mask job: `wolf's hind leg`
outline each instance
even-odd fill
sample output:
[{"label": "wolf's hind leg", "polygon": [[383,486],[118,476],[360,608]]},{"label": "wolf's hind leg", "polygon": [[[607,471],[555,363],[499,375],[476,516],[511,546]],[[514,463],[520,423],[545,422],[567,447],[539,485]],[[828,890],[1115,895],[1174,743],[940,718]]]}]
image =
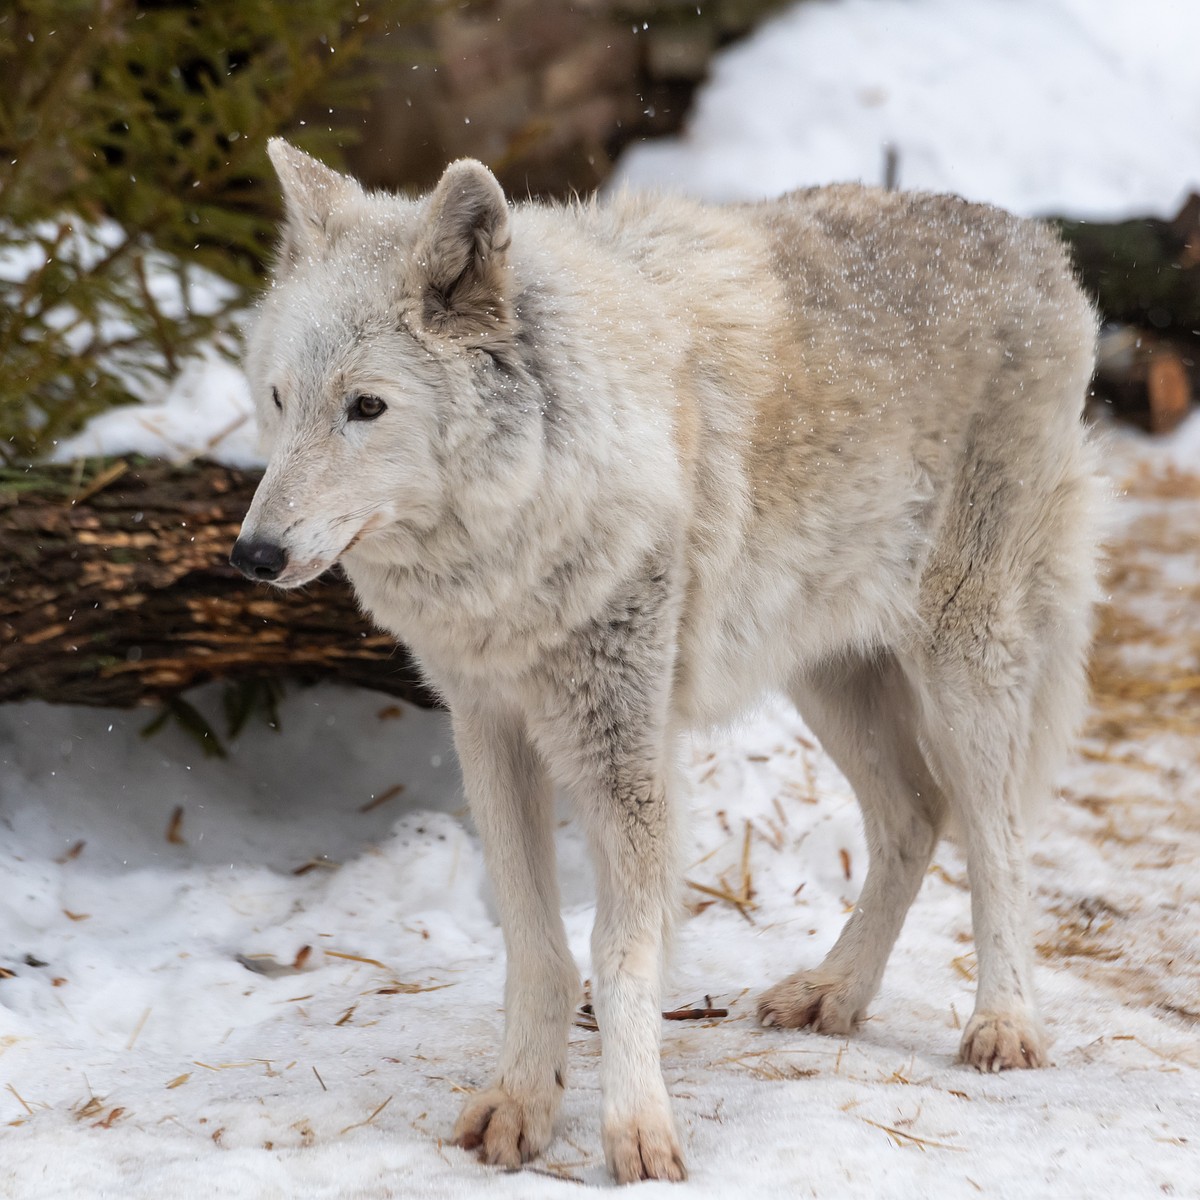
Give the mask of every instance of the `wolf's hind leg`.
[{"label": "wolf's hind leg", "polygon": [[975,1011],[964,1033],[959,1054],[964,1062],[986,1071],[1045,1065],[1045,1041],[1034,995],[1022,784],[1030,729],[1029,703],[1021,688],[963,687],[943,673],[930,682],[927,699],[926,739],[931,759],[965,835],[978,972]]},{"label": "wolf's hind leg", "polygon": [[985,1071],[1042,1066],[1047,1062],[1046,1042],[1033,990],[1033,963],[1026,839],[1028,822],[1050,794],[1053,776],[1081,713],[1086,693],[1085,657],[1088,634],[1086,581],[1057,605],[1046,604],[1027,625],[1025,636],[1010,633],[1006,645],[1019,648],[1007,685],[986,687],[959,664],[949,670],[934,668],[925,705],[926,741],[931,759],[965,834],[978,971],[975,1011],[964,1032],[959,1055],[964,1062]]},{"label": "wolf's hind leg", "polygon": [[859,901],[833,948],[818,968],[796,972],[764,993],[758,1004],[759,1019],[766,1025],[809,1027],[830,1034],[847,1034],[861,1017],[878,989],[887,961],[908,910],[919,889],[939,835],[946,805],[927,767],[916,739],[915,699],[893,655],[882,651],[877,657],[845,660],[807,672],[792,688],[793,699],[808,724],[853,787],[862,811],[869,852],[869,869]]},{"label": "wolf's hind leg", "polygon": [[507,954],[505,995],[506,1025],[498,1069],[492,1085],[468,1098],[454,1129],[454,1142],[468,1149],[478,1149],[483,1161],[513,1169],[543,1151],[550,1141],[565,1082],[569,1022],[579,993],[578,973],[568,948],[561,918],[555,865],[552,792],[543,766],[527,740],[521,720],[513,713],[483,710],[452,696],[455,739],[474,820],[478,829],[503,928]]},{"label": "wolf's hind leg", "polygon": [[[1029,819],[1044,800],[1082,714],[1086,695],[1086,658],[1095,575],[1094,552],[1096,512],[1104,499],[1070,410],[1061,415],[1062,430],[1032,422],[1018,433],[1007,424],[979,427],[977,457],[965,465],[948,511],[953,516],[922,580],[921,611],[926,632],[922,645],[905,664],[920,699],[922,745],[964,835],[978,970],[975,1010],[961,1041],[960,1058],[983,1071],[1044,1065],[1047,1045],[1035,1002],[1026,837]],[[1005,461],[984,455],[983,448],[1004,445]],[[1019,437],[1026,439],[1019,475],[1009,463],[1018,462]]]}]

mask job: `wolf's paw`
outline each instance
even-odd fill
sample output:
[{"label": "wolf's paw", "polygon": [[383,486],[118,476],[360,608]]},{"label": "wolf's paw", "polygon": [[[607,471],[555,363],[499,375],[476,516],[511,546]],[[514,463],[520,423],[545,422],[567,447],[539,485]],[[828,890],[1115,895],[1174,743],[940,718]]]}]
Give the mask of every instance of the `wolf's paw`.
[{"label": "wolf's paw", "polygon": [[499,1086],[493,1086],[470,1097],[461,1112],[453,1132],[453,1142],[466,1150],[477,1150],[482,1162],[512,1169],[540,1154],[550,1142],[558,1095],[540,1097],[529,1094],[513,1094]]},{"label": "wolf's paw", "polygon": [[973,1015],[964,1033],[959,1054],[961,1061],[984,1072],[997,1072],[1004,1069],[1041,1067],[1047,1064],[1046,1041],[1036,1019],[1031,1013],[1018,1011],[1007,1013],[978,1012]]},{"label": "wolf's paw", "polygon": [[862,1012],[857,1002],[849,993],[848,981],[842,978],[822,975],[818,972],[797,972],[766,991],[759,999],[757,1010],[759,1020],[763,1025],[796,1028],[810,1027],[819,1032],[835,1036],[849,1034],[861,1018]]},{"label": "wolf's paw", "polygon": [[619,1120],[606,1121],[603,1128],[603,1141],[606,1160],[610,1173],[619,1185],[645,1180],[684,1181],[687,1175],[671,1118],[668,1113],[645,1113]]}]

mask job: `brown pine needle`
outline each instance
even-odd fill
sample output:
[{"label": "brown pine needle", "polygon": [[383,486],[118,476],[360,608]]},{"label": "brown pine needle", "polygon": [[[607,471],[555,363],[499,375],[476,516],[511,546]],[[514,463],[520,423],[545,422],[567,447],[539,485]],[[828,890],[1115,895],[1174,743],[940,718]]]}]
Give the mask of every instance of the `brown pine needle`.
[{"label": "brown pine needle", "polygon": [[940,864],[934,863],[929,868],[927,872],[936,876],[957,889],[965,891],[970,888],[965,878],[953,876]]},{"label": "brown pine needle", "polygon": [[343,1135],[351,1130],[371,1124],[378,1115],[390,1102],[393,1097],[389,1096],[363,1121],[352,1124],[344,1128],[340,1131],[339,1136]]},{"label": "brown pine needle", "polygon": [[754,1051],[748,1051],[744,1053],[716,1060],[710,1065],[717,1066],[729,1064],[740,1065],[747,1059],[753,1059],[780,1054],[791,1054],[814,1055],[822,1052],[803,1048],[771,1047],[766,1049]]},{"label": "brown pine needle", "polygon": [[174,1089],[179,1087],[186,1083],[191,1078],[191,1072],[186,1072],[176,1077],[165,1085],[167,1089]]},{"label": "brown pine needle", "polygon": [[750,867],[750,854],[752,827],[751,822],[747,819],[745,823],[741,864],[742,893],[741,898],[743,903],[747,903],[751,900],[752,890]]},{"label": "brown pine needle", "polygon": [[757,907],[753,901],[744,899],[727,890],[715,888],[689,880],[684,880],[687,885],[695,890],[731,905],[752,924],[754,923],[747,910],[751,910]]},{"label": "brown pine needle", "polygon": [[530,1164],[524,1165],[521,1169],[523,1173],[540,1175],[553,1179],[585,1186],[585,1180],[571,1173],[572,1168],[591,1166],[590,1159],[575,1163],[560,1164],[549,1162],[544,1166]]},{"label": "brown pine needle", "polygon": [[356,962],[374,966],[391,974],[391,968],[377,959],[334,950],[326,949],[324,952],[327,957]]},{"label": "brown pine needle", "polygon": [[454,986],[454,983],[423,985],[394,981],[383,987],[372,989],[372,994],[387,995],[405,994],[403,995],[419,994],[441,990]]},{"label": "brown pine needle", "polygon": [[166,834],[166,839],[170,844],[179,845],[186,844],[181,832],[184,814],[184,806],[176,806],[172,813]]},{"label": "brown pine needle", "polygon": [[70,501],[71,505],[79,504],[96,494],[125,473],[128,469],[128,463],[122,459],[113,463],[98,474],[80,491],[73,496]]},{"label": "brown pine needle", "polygon": [[702,893],[724,901],[729,904],[736,906],[740,906],[745,903],[738,897],[727,891],[689,880],[685,880],[686,885]]},{"label": "brown pine needle", "polygon": [[967,981],[974,981],[975,977],[975,969],[973,959],[974,955],[962,955],[951,960],[952,967]]},{"label": "brown pine needle", "polygon": [[10,1082],[5,1086],[18,1101],[30,1116],[35,1115],[31,1107],[17,1091],[15,1087]]},{"label": "brown pine needle", "polygon": [[105,1103],[105,1098],[90,1095],[88,1100],[80,1107],[72,1110],[75,1117],[79,1120],[83,1120],[96,1115],[102,1111]]},{"label": "brown pine needle", "polygon": [[367,814],[403,793],[405,789],[405,784],[397,784],[381,793],[359,807],[357,811],[361,814]]},{"label": "brown pine needle", "polygon": [[900,1130],[894,1127],[882,1124],[865,1117],[858,1117],[865,1123],[885,1132],[902,1148],[907,1142],[913,1144],[923,1151],[927,1147],[940,1148],[955,1151],[962,1152],[964,1148],[925,1138]]},{"label": "brown pine needle", "polygon": [[317,859],[311,859],[297,867],[293,869],[292,874],[296,876],[301,876],[319,868],[334,870],[338,869],[341,864],[332,861],[326,858],[319,858]]},{"label": "brown pine needle", "polygon": [[143,1012],[136,1025],[131,1035],[126,1047],[127,1051],[132,1050],[142,1031],[151,1013],[151,1008],[147,1007]]},{"label": "brown pine needle", "polygon": [[723,849],[723,845],[717,845],[698,859],[691,863],[686,869],[690,871],[701,865],[716,855]]},{"label": "brown pine needle", "polygon": [[[474,1087],[462,1084],[448,1077],[439,1075],[427,1075],[425,1078],[430,1081],[446,1083],[451,1091],[455,1093],[468,1095],[475,1094],[478,1089]],[[427,1114],[422,1113],[418,1120],[423,1119]]]},{"label": "brown pine needle", "polygon": [[323,1091],[329,1091],[318,1071],[314,1064],[312,1070],[320,1085]]}]

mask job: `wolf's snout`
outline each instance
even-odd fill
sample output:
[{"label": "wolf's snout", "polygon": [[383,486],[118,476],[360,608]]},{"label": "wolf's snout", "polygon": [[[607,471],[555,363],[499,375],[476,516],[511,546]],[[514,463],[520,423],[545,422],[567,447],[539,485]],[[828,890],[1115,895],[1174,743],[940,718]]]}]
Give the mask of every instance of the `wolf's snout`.
[{"label": "wolf's snout", "polygon": [[235,543],[229,562],[249,579],[259,581],[272,581],[278,578],[286,566],[288,559],[287,552],[282,546],[266,541],[246,541],[240,538]]}]

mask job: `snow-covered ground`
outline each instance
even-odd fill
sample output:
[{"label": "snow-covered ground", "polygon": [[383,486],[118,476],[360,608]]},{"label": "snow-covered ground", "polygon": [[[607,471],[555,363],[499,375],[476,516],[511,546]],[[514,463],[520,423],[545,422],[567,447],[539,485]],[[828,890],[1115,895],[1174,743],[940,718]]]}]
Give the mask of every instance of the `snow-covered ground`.
[{"label": "snow-covered ground", "polygon": [[[0,712],[0,1197],[37,1198],[565,1197],[606,1182],[598,1133],[597,1033],[573,1030],[571,1076],[555,1143],[533,1170],[501,1175],[445,1143],[464,1092],[487,1081],[502,1021],[503,953],[476,840],[465,817],[446,720],[367,692],[296,690],[281,705],[281,730],[250,727],[215,760],[177,727],[142,738],[149,714],[18,706]],[[852,1040],[760,1029],[752,1019],[755,992],[829,947],[862,883],[866,853],[850,791],[782,702],[687,748],[692,797],[686,879],[746,904],[690,887],[666,1003],[728,1007],[726,1020],[666,1023],[663,1056],[692,1175],[687,1185],[646,1185],[640,1196],[1200,1196],[1200,953],[1200,730],[1194,714],[1200,665],[1200,483],[1200,420],[1163,443],[1116,433],[1105,459],[1121,494],[1104,630],[1111,640],[1098,660],[1096,706],[1034,853],[1039,981],[1054,1048],[1053,1069],[983,1077],[954,1064],[959,1025],[971,1012],[974,964],[961,856],[943,846],[915,906],[869,1020]],[[725,155],[701,129],[719,114],[739,195],[835,176],[876,176],[883,135],[900,145],[903,182],[955,189],[1029,210],[1170,210],[1199,172],[1200,76],[1175,70],[1176,43],[1197,46],[1197,5],[1149,0],[1010,0],[1003,23],[993,0],[818,0],[723,56],[692,133],[657,161],[649,148],[627,164],[628,176],[719,193],[712,166]],[[244,379],[216,357],[181,380],[163,402],[113,413],[62,453],[143,448],[181,457],[208,448],[243,462],[252,456]],[[1030,95],[1074,94],[1094,73],[1098,46],[1105,46],[1108,85],[1085,107],[1056,106],[1010,141],[1011,105],[975,103],[979,79],[1003,78],[1018,50]],[[558,845],[569,936],[585,976],[592,905],[584,846],[565,809]],[[1124,127],[1122,79],[1135,95],[1181,115],[1171,136]],[[827,82],[789,116],[814,61]],[[1056,123],[1088,119],[1106,136],[1061,135]],[[1052,158],[1065,191],[1030,184]],[[219,692],[192,697],[219,724]],[[917,177],[920,144],[942,174]],[[1145,48],[1143,24],[1163,31],[1157,56]],[[880,110],[895,116],[887,127],[861,123]],[[953,83],[948,103],[921,98]]]},{"label": "snow-covered ground", "polygon": [[756,36],[721,56],[682,137],[647,144],[625,155],[618,177],[631,185],[673,186],[715,200],[752,199],[801,186],[841,180],[883,182],[885,147],[895,148],[900,185],[995,203],[1024,215],[1063,214],[1110,220],[1129,215],[1175,215],[1190,188],[1200,188],[1200,79],[1195,48],[1200,42],[1200,5],[1193,0],[808,0],[776,19]]}]

